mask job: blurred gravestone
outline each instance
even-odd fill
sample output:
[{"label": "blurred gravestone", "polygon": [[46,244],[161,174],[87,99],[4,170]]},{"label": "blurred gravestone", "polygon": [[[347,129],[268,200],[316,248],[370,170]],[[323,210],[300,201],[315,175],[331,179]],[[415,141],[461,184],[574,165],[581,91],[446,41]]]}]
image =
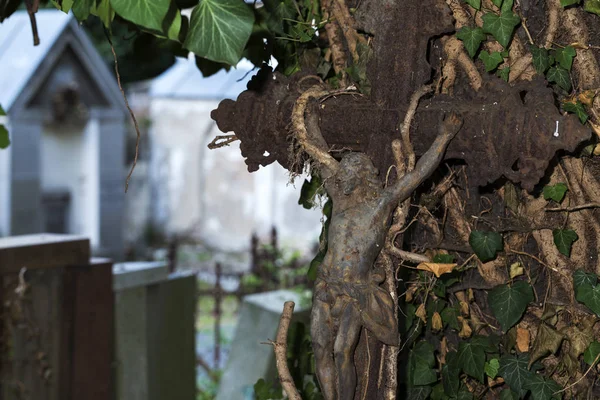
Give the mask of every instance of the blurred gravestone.
[{"label": "blurred gravestone", "polygon": [[117,367],[116,374],[116,400],[194,400],[196,395],[195,350],[195,325],[196,275],[180,273],[168,274],[167,265],[161,262],[145,263],[132,263],[116,264],[113,271],[114,275],[113,287],[115,292],[115,332]]},{"label": "blurred gravestone", "polygon": [[268,382],[278,382],[273,349],[270,345],[260,344],[270,339],[274,340],[285,301],[294,301],[296,304],[292,322],[303,322],[308,325],[310,308],[301,303],[301,295],[287,289],[245,296],[243,301],[236,331],[229,353],[227,364],[220,382],[217,400],[254,400],[253,387],[259,378],[263,378]]}]

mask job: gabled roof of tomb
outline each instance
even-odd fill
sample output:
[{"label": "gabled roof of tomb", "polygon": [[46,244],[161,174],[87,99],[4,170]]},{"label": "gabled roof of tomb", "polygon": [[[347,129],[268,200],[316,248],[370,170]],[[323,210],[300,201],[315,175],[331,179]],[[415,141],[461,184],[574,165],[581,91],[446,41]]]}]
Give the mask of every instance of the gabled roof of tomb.
[{"label": "gabled roof of tomb", "polygon": [[[95,82],[112,106],[123,110],[124,105],[119,89],[113,76],[96,50],[82,27],[78,25],[72,14],[66,14],[58,10],[39,10],[36,14],[36,19],[40,41],[40,45],[34,46],[29,17],[25,10],[16,12],[0,24],[0,103],[4,109],[8,111],[17,103],[21,96],[30,97],[42,85],[45,78],[51,71],[63,52],[72,49],[80,60],[90,77]],[[25,89],[32,87],[31,92]]]}]

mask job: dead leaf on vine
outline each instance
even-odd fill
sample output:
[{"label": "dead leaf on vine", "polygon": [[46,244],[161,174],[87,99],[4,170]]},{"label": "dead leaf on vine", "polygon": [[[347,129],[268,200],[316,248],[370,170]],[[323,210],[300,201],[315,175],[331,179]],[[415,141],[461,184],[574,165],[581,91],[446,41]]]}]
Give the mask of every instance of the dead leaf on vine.
[{"label": "dead leaf on vine", "polygon": [[570,44],[570,46],[574,47],[576,49],[585,50],[589,49],[589,46],[583,43],[577,42],[575,42]]},{"label": "dead leaf on vine", "polygon": [[519,352],[523,353],[528,352],[529,348],[530,340],[530,333],[528,329],[517,327],[517,332],[516,345]]},{"label": "dead leaf on vine", "polygon": [[439,278],[443,274],[445,274],[453,271],[453,270],[457,265],[456,263],[448,264],[423,262],[418,265],[416,269],[432,272],[435,276]]},{"label": "dead leaf on vine", "polygon": [[441,317],[441,316],[438,312],[434,312],[433,316],[432,317],[432,327],[431,325],[432,331],[436,332],[442,329],[443,327],[443,323]]},{"label": "dead leaf on vine", "polygon": [[427,320],[426,310],[425,308],[425,304],[420,304],[415,313],[416,316],[421,319],[424,324],[426,324]]},{"label": "dead leaf on vine", "polygon": [[416,292],[418,288],[418,285],[413,285],[408,288],[405,294],[405,301],[408,303],[412,302],[414,295]]},{"label": "dead leaf on vine", "polygon": [[441,341],[440,346],[440,363],[441,365],[446,364],[446,356],[448,352],[448,343],[446,337],[444,336]]},{"label": "dead leaf on vine", "polygon": [[581,92],[577,97],[579,101],[583,104],[587,106],[592,106],[594,99],[596,95],[596,90],[588,90]]},{"label": "dead leaf on vine", "polygon": [[459,333],[459,337],[464,338],[462,339],[469,338],[472,334],[472,330],[467,320],[466,320],[462,317],[459,316],[457,319],[462,325],[462,327]]},{"label": "dead leaf on vine", "polygon": [[520,262],[516,262],[510,265],[510,278],[513,279],[516,277],[524,274],[524,269],[521,263]]},{"label": "dead leaf on vine", "polygon": [[502,384],[505,382],[503,378],[502,377],[498,377],[494,379],[492,379],[488,377],[488,386],[491,388]]},{"label": "dead leaf on vine", "polygon": [[539,359],[549,354],[555,354],[559,349],[564,337],[564,335],[560,333],[555,329],[542,321],[538,328],[535,340],[533,344],[530,356],[529,366]]},{"label": "dead leaf on vine", "polygon": [[593,130],[596,135],[600,138],[600,125],[594,123],[590,121],[588,121]]},{"label": "dead leaf on vine", "polygon": [[459,306],[460,304],[460,311],[463,316],[468,317],[470,314],[469,306],[467,302],[463,301],[460,301]]}]

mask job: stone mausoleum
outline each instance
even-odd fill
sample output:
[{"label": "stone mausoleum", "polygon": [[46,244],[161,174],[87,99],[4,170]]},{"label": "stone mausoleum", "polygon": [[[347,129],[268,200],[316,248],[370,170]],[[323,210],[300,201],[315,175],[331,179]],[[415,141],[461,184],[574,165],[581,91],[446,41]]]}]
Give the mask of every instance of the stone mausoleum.
[{"label": "stone mausoleum", "polygon": [[41,44],[34,46],[28,14],[23,11],[17,12],[0,24],[0,103],[6,112],[11,144],[7,150],[0,150],[0,235],[4,236],[46,232],[76,234],[89,237],[94,253],[119,259],[123,253],[122,227],[126,170],[124,160],[126,109],[114,76],[104,63],[86,34],[73,17],[56,10],[40,10],[37,14],[37,22]]}]

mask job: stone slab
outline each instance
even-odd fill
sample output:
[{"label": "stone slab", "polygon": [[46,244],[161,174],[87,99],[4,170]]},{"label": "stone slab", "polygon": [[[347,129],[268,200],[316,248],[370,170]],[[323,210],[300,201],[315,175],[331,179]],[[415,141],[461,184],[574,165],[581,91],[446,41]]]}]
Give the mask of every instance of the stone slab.
[{"label": "stone slab", "polygon": [[167,263],[161,262],[129,262],[127,263],[118,263],[113,266],[113,290],[116,291],[132,288],[150,285],[167,280],[169,275]]},{"label": "stone slab", "polygon": [[50,268],[79,265],[87,265],[90,258],[90,244],[89,239],[81,236],[43,233],[45,234],[23,235],[0,238],[0,275],[15,273],[24,267],[29,269]]},{"label": "stone slab", "polygon": [[296,305],[292,321],[304,322],[308,325],[310,310],[301,304],[301,296],[296,292],[284,290],[280,290],[245,296],[242,305],[235,335],[230,350],[228,361],[220,382],[217,400],[254,400],[253,385],[262,377],[268,382],[276,382],[278,378],[275,365],[275,360],[272,346],[260,343],[275,338],[283,306],[286,301],[294,301]]}]

